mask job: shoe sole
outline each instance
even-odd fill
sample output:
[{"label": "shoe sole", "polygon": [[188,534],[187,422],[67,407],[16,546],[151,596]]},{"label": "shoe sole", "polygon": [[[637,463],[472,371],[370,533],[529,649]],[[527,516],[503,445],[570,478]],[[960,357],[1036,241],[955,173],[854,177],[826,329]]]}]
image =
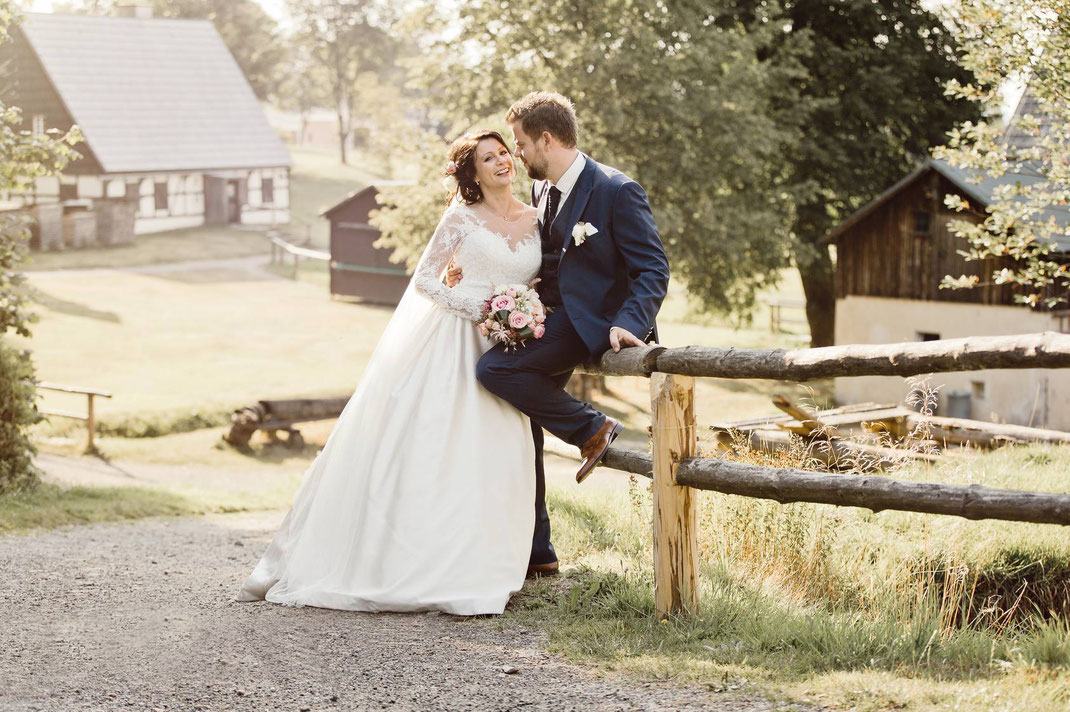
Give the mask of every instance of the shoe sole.
[{"label": "shoe sole", "polygon": [[623,425],[618,421],[611,432],[606,445],[598,455],[589,463],[583,463],[580,470],[576,476],[576,480],[577,484],[582,483],[605,456],[616,437],[623,431]]}]

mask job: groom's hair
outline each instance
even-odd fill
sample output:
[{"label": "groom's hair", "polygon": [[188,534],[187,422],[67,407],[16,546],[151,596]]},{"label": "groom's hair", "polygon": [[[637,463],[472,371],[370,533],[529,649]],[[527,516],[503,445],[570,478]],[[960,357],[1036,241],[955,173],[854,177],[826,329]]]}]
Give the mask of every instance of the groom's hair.
[{"label": "groom's hair", "polygon": [[574,106],[569,99],[558,93],[542,91],[530,93],[512,105],[506,115],[505,120],[510,125],[519,122],[525,134],[534,138],[540,136],[544,132],[548,132],[567,148],[576,147],[578,135],[578,126]]}]

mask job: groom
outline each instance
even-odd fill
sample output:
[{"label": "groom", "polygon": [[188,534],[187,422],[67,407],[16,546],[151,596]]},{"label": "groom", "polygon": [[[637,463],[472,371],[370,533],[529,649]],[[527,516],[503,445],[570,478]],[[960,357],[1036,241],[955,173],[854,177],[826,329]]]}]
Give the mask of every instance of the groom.
[{"label": "groom", "polygon": [[542,254],[537,290],[544,304],[551,308],[543,338],[525,342],[525,347],[510,353],[500,344],[484,354],[477,366],[477,379],[489,391],[530,416],[536,448],[536,523],[529,569],[531,575],[555,574],[559,566],[550,538],[550,524],[546,509],[543,457],[543,428],[581,450],[581,465],[576,478],[581,483],[602,458],[623,427],[618,422],[572,397],[565,389],[574,368],[599,357],[606,349],[641,345],[654,333],[654,318],[664,298],[669,278],[668,264],[646,195],[640,184],[614,169],[596,162],[577,149],[578,122],[571,101],[557,93],[533,92],[512,105],[505,117],[516,141],[515,153],[533,179],[532,202],[538,209]]}]

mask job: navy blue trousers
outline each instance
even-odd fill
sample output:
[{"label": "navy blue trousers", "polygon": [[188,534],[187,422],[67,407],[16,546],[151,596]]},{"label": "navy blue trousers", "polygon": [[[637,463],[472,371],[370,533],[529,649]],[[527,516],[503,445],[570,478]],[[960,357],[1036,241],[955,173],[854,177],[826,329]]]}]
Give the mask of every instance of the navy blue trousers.
[{"label": "navy blue trousers", "polygon": [[485,389],[513,405],[531,418],[536,454],[536,478],[535,527],[530,564],[550,563],[557,560],[550,538],[550,523],[545,504],[545,476],[543,458],[543,429],[578,447],[595,435],[605,422],[606,416],[568,394],[565,389],[573,370],[589,358],[588,349],[575,330],[563,307],[559,306],[547,316],[544,338],[528,341],[511,353],[498,344],[483,355],[477,365],[477,378]]}]

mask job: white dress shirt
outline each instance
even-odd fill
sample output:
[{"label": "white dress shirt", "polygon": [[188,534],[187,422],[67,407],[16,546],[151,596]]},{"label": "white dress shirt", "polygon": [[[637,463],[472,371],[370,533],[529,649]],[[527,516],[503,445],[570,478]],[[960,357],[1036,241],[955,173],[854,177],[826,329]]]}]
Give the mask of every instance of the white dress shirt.
[{"label": "white dress shirt", "polygon": [[[577,152],[576,157],[570,166],[562,175],[556,183],[549,182],[556,186],[561,193],[557,208],[558,212],[566,202],[569,196],[585,167],[586,159],[583,153]],[[545,220],[549,193],[548,189],[543,191],[538,207],[541,225]],[[557,218],[556,214],[549,219]]]}]

